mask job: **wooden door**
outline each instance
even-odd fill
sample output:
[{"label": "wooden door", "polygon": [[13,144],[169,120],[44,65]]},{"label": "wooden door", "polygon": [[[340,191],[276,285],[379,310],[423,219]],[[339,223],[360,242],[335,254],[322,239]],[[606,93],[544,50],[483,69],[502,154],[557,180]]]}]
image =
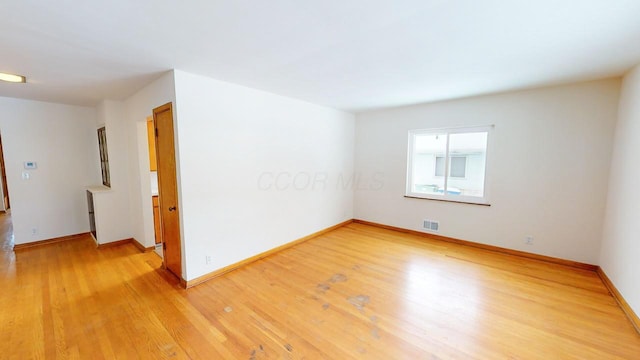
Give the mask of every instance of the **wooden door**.
[{"label": "wooden door", "polygon": [[168,103],[153,110],[153,117],[155,130],[159,197],[160,220],[164,253],[164,263],[166,268],[181,278],[182,267],[181,262],[181,247],[176,170],[175,149],[172,104]]},{"label": "wooden door", "polygon": [[160,213],[159,200],[158,196],[152,196],[153,210],[154,230],[155,240],[155,244],[159,244],[162,243],[161,238],[162,240],[161,231],[162,231],[160,219]]},{"label": "wooden door", "polygon": [[1,136],[0,139],[0,175],[2,184],[3,194],[3,201],[5,210],[9,210],[10,208],[9,192],[7,184],[5,164],[3,150]]}]

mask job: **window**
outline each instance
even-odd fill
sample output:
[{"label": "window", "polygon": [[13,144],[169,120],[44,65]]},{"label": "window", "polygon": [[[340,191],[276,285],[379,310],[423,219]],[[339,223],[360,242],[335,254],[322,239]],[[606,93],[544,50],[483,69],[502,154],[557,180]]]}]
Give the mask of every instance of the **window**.
[{"label": "window", "polygon": [[110,187],[110,180],[109,163],[107,147],[106,130],[107,128],[103,127],[98,129],[98,139],[100,158],[101,169],[102,177],[102,181],[103,185]]},{"label": "window", "polygon": [[487,147],[488,139],[492,126],[457,128],[426,130],[409,130],[407,185],[406,195],[412,197],[482,204],[488,204],[485,186],[486,180]]}]

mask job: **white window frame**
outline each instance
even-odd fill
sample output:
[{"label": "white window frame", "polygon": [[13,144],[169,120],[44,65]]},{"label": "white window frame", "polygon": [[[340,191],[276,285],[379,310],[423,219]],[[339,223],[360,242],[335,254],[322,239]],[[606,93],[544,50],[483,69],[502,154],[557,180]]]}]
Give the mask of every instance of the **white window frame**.
[{"label": "white window frame", "polygon": [[[489,173],[489,147],[493,125],[485,126],[461,127],[449,128],[427,129],[410,130],[408,134],[407,176],[406,180],[406,197],[465,203],[484,205],[489,205],[488,183]],[[483,188],[483,197],[456,195],[452,195],[447,193],[446,189],[449,178],[449,142],[449,138],[451,134],[469,133],[477,133],[480,132],[487,132],[487,141],[485,159],[485,172]],[[415,192],[413,190],[413,158],[415,151],[415,137],[418,135],[429,135],[431,134],[442,134],[447,136],[447,145],[444,156],[445,160],[444,177],[444,191],[442,195],[438,194],[430,194]]]}]

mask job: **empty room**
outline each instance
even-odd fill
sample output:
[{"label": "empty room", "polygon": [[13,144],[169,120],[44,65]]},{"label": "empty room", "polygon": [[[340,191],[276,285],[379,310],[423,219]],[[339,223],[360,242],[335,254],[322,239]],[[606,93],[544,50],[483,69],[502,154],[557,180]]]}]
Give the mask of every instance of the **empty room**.
[{"label": "empty room", "polygon": [[631,0],[535,1],[223,1],[27,1],[0,2],[0,209],[0,359],[640,359],[640,169],[636,156],[640,149],[640,2]]}]

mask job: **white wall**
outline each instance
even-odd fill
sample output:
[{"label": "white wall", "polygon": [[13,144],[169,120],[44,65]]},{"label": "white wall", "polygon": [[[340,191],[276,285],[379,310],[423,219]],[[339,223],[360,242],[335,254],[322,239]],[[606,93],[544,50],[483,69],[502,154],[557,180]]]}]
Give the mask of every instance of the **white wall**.
[{"label": "white wall", "polygon": [[640,289],[638,279],[640,272],[640,192],[638,191],[640,182],[640,169],[638,158],[640,151],[640,65],[637,66],[624,77],[619,107],[619,116],[615,136],[609,181],[608,196],[600,261],[600,265],[635,312],[640,315]]},{"label": "white wall", "polygon": [[146,118],[152,115],[152,110],[169,102],[175,103],[175,89],[173,72],[167,72],[125,101],[125,110],[126,120],[125,131],[128,137],[127,147],[129,170],[129,191],[130,197],[129,202],[133,237],[147,248],[155,245],[154,234],[152,199],[150,181],[150,170]]},{"label": "white wall", "polygon": [[[2,136],[16,245],[24,243],[81,233],[89,232],[89,223],[85,187],[100,182],[96,127],[96,112],[94,108],[90,108],[8,98],[0,98],[0,129]],[[22,180],[23,161],[37,161],[37,169],[28,171],[31,176],[30,180]],[[33,235],[32,228],[37,228],[37,233]]]},{"label": "white wall", "polygon": [[[353,172],[354,115],[288,98],[175,70],[177,105],[177,127],[181,185],[180,202],[185,262],[184,277],[189,280],[341,222],[352,218],[353,190],[339,183],[340,176],[351,177]],[[205,264],[205,256],[212,256],[211,264]]]},{"label": "white wall", "polygon": [[[598,261],[602,230],[610,157],[620,84],[619,80],[606,80],[572,85],[516,92],[362,113],[357,116],[356,135],[356,169],[366,180],[355,193],[355,218],[421,231],[422,219],[440,220],[441,235],[492,245],[594,264]],[[489,140],[488,165],[488,186],[490,207],[446,202],[404,198],[406,176],[407,130],[459,126],[489,125],[496,124]],[[524,245],[524,238],[529,235],[534,236],[534,245]]]},{"label": "white wall", "polygon": [[[128,122],[125,115],[123,102],[115,101],[102,101],[97,108],[97,128],[105,126],[107,137],[107,147],[109,162],[111,186],[110,190],[98,192],[94,194],[95,211],[98,243],[102,244],[130,238],[132,237],[132,228],[130,208],[129,163],[128,144],[129,132]],[[96,162],[100,161],[98,153]]]}]

